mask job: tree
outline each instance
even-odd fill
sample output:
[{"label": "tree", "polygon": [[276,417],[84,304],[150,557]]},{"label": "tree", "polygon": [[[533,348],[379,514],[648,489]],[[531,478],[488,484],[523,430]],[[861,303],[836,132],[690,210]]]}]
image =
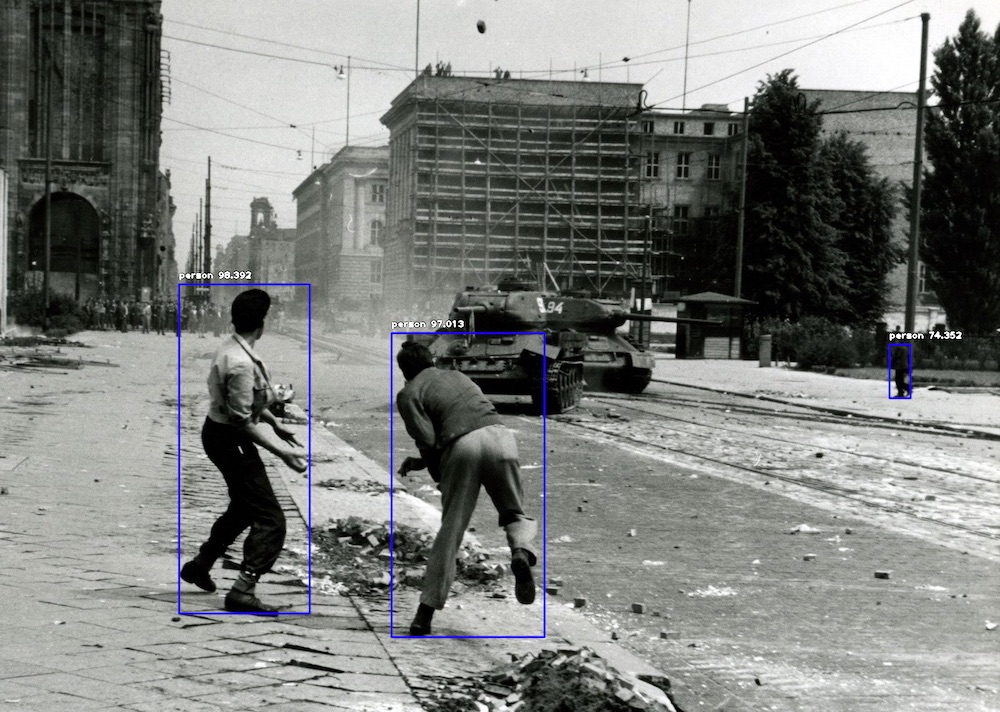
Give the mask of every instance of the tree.
[{"label": "tree", "polygon": [[845,256],[844,273],[850,292],[847,312],[827,315],[839,323],[871,325],[882,319],[887,307],[888,274],[905,259],[905,250],[893,242],[892,223],[897,207],[897,195],[887,178],[877,176],[869,162],[866,147],[862,142],[850,139],[844,132],[839,132],[825,139],[821,147],[820,159],[827,173],[832,198],[828,220],[837,232],[837,247]]},{"label": "tree", "polygon": [[949,38],[934,53],[936,68],[930,82],[940,103],[927,114],[926,153],[932,167],[924,171],[921,224],[923,236],[922,256],[936,284],[936,292],[947,313],[950,327],[974,334],[986,334],[1000,326],[1000,151],[1000,26],[993,38],[981,31],[979,17],[970,9],[954,38]]},{"label": "tree", "polygon": [[827,221],[833,210],[829,193],[829,175],[820,162],[821,117],[817,113],[818,101],[807,105],[799,91],[796,77],[787,69],[761,83],[755,96],[749,122],[744,258],[744,296],[759,302],[759,315],[796,319],[806,315],[842,314],[849,311],[844,254],[837,246],[838,233]]}]

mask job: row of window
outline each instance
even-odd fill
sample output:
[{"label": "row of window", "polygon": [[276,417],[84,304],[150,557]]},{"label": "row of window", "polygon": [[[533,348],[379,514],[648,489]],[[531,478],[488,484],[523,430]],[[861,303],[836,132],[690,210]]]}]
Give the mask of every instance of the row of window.
[{"label": "row of window", "polygon": [[[647,152],[644,158],[643,165],[644,177],[649,178],[656,178],[660,176],[660,152]],[[690,179],[691,158],[692,154],[688,152],[677,153],[677,161],[675,169],[675,176],[679,179]],[[708,154],[706,174],[706,180],[721,180],[722,176],[721,170],[722,162],[721,154]]]},{"label": "row of window", "polygon": [[[674,236],[685,237],[690,234],[690,205],[673,205],[672,220],[669,228]],[[705,206],[703,217],[707,219],[713,219],[721,217],[722,213],[720,206]]]},{"label": "row of window", "polygon": [[[702,122],[702,135],[707,136],[722,135],[717,133],[718,123],[709,121],[711,122]],[[687,135],[687,121],[678,120],[673,122],[673,129],[672,133],[676,135]],[[655,121],[647,119],[640,122],[640,129],[642,133],[651,134],[655,132]],[[740,124],[736,123],[726,123],[727,136],[731,137],[739,135],[740,131]]]}]

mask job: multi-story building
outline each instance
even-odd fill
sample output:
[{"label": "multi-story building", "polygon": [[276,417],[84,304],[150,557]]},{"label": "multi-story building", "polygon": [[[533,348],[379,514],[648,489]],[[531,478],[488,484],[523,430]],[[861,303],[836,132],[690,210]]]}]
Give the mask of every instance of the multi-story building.
[{"label": "multi-story building", "polygon": [[[296,278],[294,256],[296,229],[277,228],[277,217],[268,198],[256,197],[250,203],[251,219],[249,235],[233,235],[224,248],[217,245],[212,265],[212,273],[216,276],[215,283],[225,281],[218,278],[219,271],[234,272],[249,272],[251,277],[247,281],[259,284],[276,285],[298,283],[303,280]],[[267,290],[276,303],[289,304],[303,291],[294,287],[268,286]],[[212,301],[223,303],[230,301],[246,287],[212,287]]]},{"label": "multi-story building", "polygon": [[637,118],[638,130],[631,134],[632,151],[638,160],[638,212],[648,218],[649,262],[646,269],[651,297],[660,300],[710,289],[730,294],[733,288],[734,264],[718,264],[716,247],[721,243],[733,243],[736,238],[734,217],[737,209],[741,164],[742,115],[730,112],[727,106],[709,104],[688,112],[647,111]]},{"label": "multi-story building", "polygon": [[385,281],[386,303],[401,316],[446,311],[456,291],[466,286],[495,284],[503,275],[530,274],[540,284],[624,295],[640,279],[643,248],[641,218],[636,215],[636,183],[633,178],[628,133],[634,129],[642,85],[638,84],[432,76],[420,75],[397,97],[381,120],[390,130],[390,144]]},{"label": "multi-story building", "polygon": [[[164,227],[158,165],[163,87],[160,56],[161,23],[160,0],[22,0],[0,3],[0,166],[8,175],[8,230],[0,239],[0,247],[7,251],[5,279],[12,294],[38,284],[45,269],[46,224],[50,226],[49,274],[51,289],[83,299],[95,295],[148,299],[159,284],[157,257],[173,250],[170,231]],[[46,207],[46,173],[51,187],[50,209]]]},{"label": "multi-story building", "polygon": [[383,246],[386,235],[386,209],[388,190],[389,146],[370,147],[348,146],[340,150],[330,161],[313,171],[293,192],[297,206],[297,239],[295,249],[296,274],[300,280],[313,283],[314,313],[324,314],[331,310],[368,311],[381,302],[383,286]]},{"label": "multi-story building", "polygon": [[[818,110],[823,113],[823,130],[829,133],[843,131],[866,146],[871,164],[878,175],[886,177],[893,186],[912,186],[916,120],[917,92],[880,92],[802,89],[801,93],[808,102],[819,101]],[[919,330],[929,330],[936,324],[945,322],[945,313],[933,291],[924,263],[920,261],[915,326]],[[889,274],[888,312],[884,315],[889,328],[904,324],[908,266],[904,263]],[[899,202],[893,224],[894,240],[905,249],[909,243],[909,212],[903,201],[903,193],[901,189],[898,194]]]}]

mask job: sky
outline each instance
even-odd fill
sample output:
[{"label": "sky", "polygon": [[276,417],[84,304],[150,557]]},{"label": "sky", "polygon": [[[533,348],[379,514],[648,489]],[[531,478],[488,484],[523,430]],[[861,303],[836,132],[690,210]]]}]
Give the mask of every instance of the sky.
[{"label": "sky", "polygon": [[183,271],[211,156],[213,245],[226,244],[233,235],[248,233],[252,198],[267,197],[276,210],[279,228],[295,227],[294,188],[345,144],[349,125],[350,145],[387,146],[390,135],[378,120],[424,65],[451,62],[453,74],[489,77],[497,66],[517,77],[639,82],[645,85],[648,104],[667,109],[695,108],[704,104],[727,104],[736,111],[767,76],[792,67],[802,88],[876,91],[916,91],[918,86],[922,11],[930,13],[928,77],[933,73],[933,50],[955,34],[967,11],[973,8],[991,35],[1000,24],[1000,2],[989,0],[551,0],[288,0],[162,0],[163,40],[170,86],[162,123],[161,170],[171,170],[178,263]]}]

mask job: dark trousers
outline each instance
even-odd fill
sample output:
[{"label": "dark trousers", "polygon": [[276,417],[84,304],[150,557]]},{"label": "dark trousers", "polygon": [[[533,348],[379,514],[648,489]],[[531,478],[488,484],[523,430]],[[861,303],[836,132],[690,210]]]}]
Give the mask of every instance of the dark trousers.
[{"label": "dark trousers", "polygon": [[895,369],[895,378],[894,378],[897,391],[897,397],[906,397],[909,393],[909,387],[907,383],[907,378],[909,369],[908,368],[899,368]]},{"label": "dark trousers", "polygon": [[244,542],[243,570],[259,576],[266,573],[272,568],[282,549],[286,531],[285,517],[275,495],[256,447],[247,435],[237,428],[206,419],[202,432],[202,443],[209,458],[221,472],[227,485],[230,503],[225,513],[218,518],[212,527],[209,538],[200,548],[196,561],[209,569],[244,530],[251,529]]}]

